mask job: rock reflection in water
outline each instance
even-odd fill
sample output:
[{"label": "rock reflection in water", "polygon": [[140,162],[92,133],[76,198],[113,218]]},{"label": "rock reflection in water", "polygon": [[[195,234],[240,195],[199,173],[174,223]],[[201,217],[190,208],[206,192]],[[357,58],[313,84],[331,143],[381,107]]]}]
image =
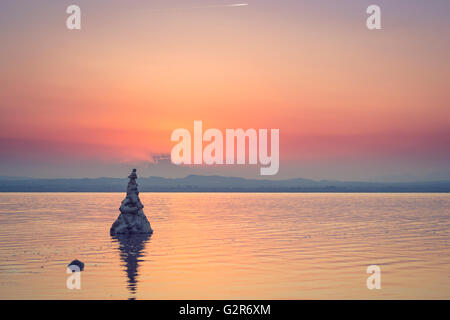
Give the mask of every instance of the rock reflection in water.
[{"label": "rock reflection in water", "polygon": [[134,300],[137,290],[137,286],[139,273],[138,272],[139,262],[143,260],[139,259],[145,255],[144,249],[146,243],[149,239],[151,235],[145,234],[138,234],[128,235],[124,234],[120,235],[112,236],[113,239],[118,242],[119,246],[120,256],[121,260],[125,263],[124,265],[126,273],[128,278],[127,283],[128,281],[127,287],[131,294],[130,299]]}]

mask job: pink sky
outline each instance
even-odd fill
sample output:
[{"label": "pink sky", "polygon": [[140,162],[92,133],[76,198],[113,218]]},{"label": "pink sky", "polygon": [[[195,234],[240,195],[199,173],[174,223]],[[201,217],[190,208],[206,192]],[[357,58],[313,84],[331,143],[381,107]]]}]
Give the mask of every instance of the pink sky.
[{"label": "pink sky", "polygon": [[[191,8],[205,5],[228,3],[217,1],[134,1],[128,7],[115,0],[106,10],[99,2],[80,1],[83,17],[81,31],[69,31],[64,27],[66,3],[7,1],[1,3],[0,102],[0,175],[65,176],[103,175],[122,176],[122,167],[136,165],[148,168],[148,174],[171,175],[173,170],[148,164],[154,155],[170,153],[173,144],[170,140],[171,131],[180,127],[192,130],[194,120],[202,120],[205,128],[280,128],[280,178],[293,177],[359,179],[396,174],[426,175],[433,172],[450,171],[450,90],[450,41],[446,32],[450,23],[442,17],[442,10],[449,9],[448,3],[437,1],[425,8],[422,1],[381,2],[383,10],[383,30],[370,31],[365,28],[365,4],[358,1],[343,1],[341,9],[328,0],[315,5],[292,1],[252,1],[245,7]],[[229,174],[253,176],[257,170],[243,168]],[[223,172],[207,167],[206,173]]]}]

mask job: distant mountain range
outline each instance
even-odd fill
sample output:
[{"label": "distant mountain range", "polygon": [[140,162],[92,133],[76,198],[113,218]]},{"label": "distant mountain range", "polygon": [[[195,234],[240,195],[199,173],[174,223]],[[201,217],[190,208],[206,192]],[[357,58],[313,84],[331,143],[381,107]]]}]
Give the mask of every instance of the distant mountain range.
[{"label": "distant mountain range", "polygon": [[[450,180],[434,181],[400,182],[374,182],[322,180],[318,181],[306,179],[268,180],[247,179],[234,177],[190,175],[184,178],[142,177],[138,179],[139,188],[140,192],[450,192]],[[72,179],[40,179],[21,177],[10,177],[0,176],[0,192],[125,192],[128,179],[124,178],[94,178]]]}]

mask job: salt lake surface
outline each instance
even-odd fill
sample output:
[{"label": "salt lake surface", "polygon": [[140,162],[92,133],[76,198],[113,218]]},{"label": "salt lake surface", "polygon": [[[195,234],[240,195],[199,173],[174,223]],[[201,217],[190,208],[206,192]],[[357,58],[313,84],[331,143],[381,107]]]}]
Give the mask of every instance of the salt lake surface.
[{"label": "salt lake surface", "polygon": [[[450,194],[339,194],[185,193],[140,193],[145,210],[155,232],[151,237],[139,237],[134,239],[114,238],[109,235],[109,228],[118,215],[123,193],[0,193],[0,299],[7,299],[414,299],[450,299]],[[81,290],[69,290],[66,286],[66,265],[75,258],[85,262],[85,269],[81,274]],[[368,290],[366,285],[368,265],[378,265],[381,269],[381,290]]]}]

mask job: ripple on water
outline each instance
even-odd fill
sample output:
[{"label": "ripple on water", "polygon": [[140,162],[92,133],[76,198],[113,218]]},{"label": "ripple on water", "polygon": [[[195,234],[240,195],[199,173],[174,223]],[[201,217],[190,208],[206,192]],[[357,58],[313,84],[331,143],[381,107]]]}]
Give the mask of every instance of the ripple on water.
[{"label": "ripple on water", "polygon": [[[140,193],[146,212],[156,233],[148,239],[117,239],[109,236],[109,227],[118,215],[117,208],[124,195],[117,193],[82,194],[78,193],[0,193],[0,298],[80,299],[109,298],[191,299],[264,298],[270,299],[329,298],[450,298],[450,194],[226,194]],[[66,267],[74,258],[85,262],[86,267],[82,274],[82,290],[76,292],[65,289]],[[376,264],[382,268],[383,289],[378,292],[369,291],[365,286],[367,265]]]}]

